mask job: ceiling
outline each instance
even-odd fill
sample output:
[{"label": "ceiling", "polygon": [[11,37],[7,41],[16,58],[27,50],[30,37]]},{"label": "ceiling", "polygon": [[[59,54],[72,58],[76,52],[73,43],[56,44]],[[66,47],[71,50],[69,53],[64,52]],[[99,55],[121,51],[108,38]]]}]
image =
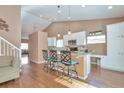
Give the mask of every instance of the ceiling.
[{"label": "ceiling", "polygon": [[[111,18],[120,17],[124,17],[124,5],[116,5],[111,7],[113,7],[112,9],[108,9],[109,6],[105,5],[87,5],[84,7],[83,7],[80,5],[73,5],[69,6],[65,5],[60,6],[60,8],[57,7],[57,5],[25,5],[27,6],[22,6],[22,11],[21,15],[22,21],[22,38],[28,38],[29,34],[30,34],[36,31],[43,30],[49,25],[53,22],[58,21],[79,20],[87,20],[94,19]],[[62,12],[60,13],[56,12],[59,10]],[[69,15],[71,18],[70,20],[68,17]],[[70,12],[69,10],[70,8]]]}]

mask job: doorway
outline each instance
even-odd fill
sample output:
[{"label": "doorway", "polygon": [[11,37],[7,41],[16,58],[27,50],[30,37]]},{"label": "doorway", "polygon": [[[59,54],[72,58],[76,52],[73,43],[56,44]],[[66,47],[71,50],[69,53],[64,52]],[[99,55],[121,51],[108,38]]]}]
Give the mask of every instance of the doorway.
[{"label": "doorway", "polygon": [[28,54],[28,43],[21,43],[21,57],[22,55],[21,62],[22,65],[28,64],[29,60],[28,59],[29,52]]}]

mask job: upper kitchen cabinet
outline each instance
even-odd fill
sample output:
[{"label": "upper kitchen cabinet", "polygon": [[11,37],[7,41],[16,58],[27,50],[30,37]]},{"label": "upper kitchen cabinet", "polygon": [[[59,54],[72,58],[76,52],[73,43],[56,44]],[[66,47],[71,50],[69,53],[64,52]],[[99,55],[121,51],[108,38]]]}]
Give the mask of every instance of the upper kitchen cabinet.
[{"label": "upper kitchen cabinet", "polygon": [[68,46],[68,35],[65,35],[64,34],[63,39],[64,46]]},{"label": "upper kitchen cabinet", "polygon": [[48,40],[48,46],[56,46],[56,37],[49,37]]},{"label": "upper kitchen cabinet", "polygon": [[77,45],[86,45],[86,32],[84,31],[85,32],[80,32],[76,33],[76,36],[74,36],[78,39],[76,39],[77,41]]},{"label": "upper kitchen cabinet", "polygon": [[82,32],[73,33],[69,35],[64,35],[63,38],[64,42],[64,46],[69,46],[70,44],[68,43],[72,41],[72,44],[74,40],[75,41],[77,42],[73,44],[80,45],[86,45],[86,32],[84,31]]}]

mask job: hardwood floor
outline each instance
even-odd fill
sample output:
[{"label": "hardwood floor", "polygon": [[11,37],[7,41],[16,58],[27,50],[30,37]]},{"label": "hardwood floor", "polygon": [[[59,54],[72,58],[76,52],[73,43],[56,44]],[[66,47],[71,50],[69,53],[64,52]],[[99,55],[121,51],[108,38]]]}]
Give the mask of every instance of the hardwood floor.
[{"label": "hardwood floor", "polygon": [[99,87],[106,88],[106,87],[113,88],[124,88],[124,73],[122,72],[113,71],[104,69],[102,69],[98,66],[94,65],[92,65],[91,71],[92,71],[88,78],[87,78],[86,82],[92,85]]},{"label": "hardwood floor", "polygon": [[[42,69],[42,66],[38,64],[32,63],[28,63],[30,64],[24,65],[24,66],[21,73],[21,77],[20,78],[15,80],[14,82],[14,80],[3,83],[0,84],[0,88],[60,88],[73,87],[75,86],[69,85],[68,83],[64,81],[63,82],[58,82],[58,80],[59,76],[54,72],[48,73]],[[92,71],[88,78],[85,81],[81,80],[78,79],[78,82],[77,80],[73,80],[75,81],[79,83],[77,84],[75,85],[79,85],[79,84],[84,85],[86,87],[91,87],[91,85],[95,86],[96,87],[120,87],[124,88],[124,73],[118,72],[102,69],[94,65],[92,65]],[[68,84],[65,84],[66,83],[67,83]],[[80,82],[79,81],[82,81]],[[65,82],[65,83],[63,83],[64,82]]]},{"label": "hardwood floor", "polygon": [[21,73],[21,77],[18,79],[14,81],[15,80],[10,81],[0,84],[0,87],[5,88],[42,88],[40,87],[45,88],[55,88],[53,87],[57,88],[62,88],[60,87],[65,88],[67,87],[63,85],[59,83],[58,83],[55,81],[53,80],[58,76],[54,73],[47,73],[46,71],[42,70],[42,69],[41,65],[33,63],[30,63],[26,65],[25,64]]}]

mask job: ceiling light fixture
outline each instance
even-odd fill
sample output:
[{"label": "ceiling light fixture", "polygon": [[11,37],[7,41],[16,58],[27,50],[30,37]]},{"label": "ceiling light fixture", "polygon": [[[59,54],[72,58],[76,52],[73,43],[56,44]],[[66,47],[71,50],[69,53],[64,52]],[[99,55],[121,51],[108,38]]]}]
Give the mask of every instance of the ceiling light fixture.
[{"label": "ceiling light fixture", "polygon": [[81,5],[82,8],[83,6],[83,8],[87,6],[83,5]]},{"label": "ceiling light fixture", "polygon": [[55,21],[58,19],[54,18]]},{"label": "ceiling light fixture", "polygon": [[71,31],[68,31],[68,35],[72,34],[71,33]]},{"label": "ceiling light fixture", "polygon": [[66,18],[70,20],[72,18],[70,16]]},{"label": "ceiling light fixture", "polygon": [[59,4],[57,7],[58,7],[57,13],[60,14],[61,12]]},{"label": "ceiling light fixture", "polygon": [[58,10],[57,13],[60,14],[61,12],[61,10]]},{"label": "ceiling light fixture", "polygon": [[[57,9],[57,18],[54,18],[54,20],[58,19],[59,21],[59,16],[61,12],[60,7],[58,4]],[[61,34],[60,36],[60,32],[59,34],[58,32],[57,37],[60,38]]]},{"label": "ceiling light fixture", "polygon": [[[70,21],[71,18],[70,13],[70,6],[68,6],[68,21]],[[68,31],[68,35],[72,34],[71,33],[70,26],[70,22],[69,22]]]},{"label": "ceiling light fixture", "polygon": [[113,8],[112,6],[108,6],[108,8],[109,10]]},{"label": "ceiling light fixture", "polygon": [[44,15],[40,15],[41,19],[43,16]]},{"label": "ceiling light fixture", "polygon": [[57,37],[60,37],[60,34],[57,34]]},{"label": "ceiling light fixture", "polygon": [[49,18],[49,21],[52,21],[52,18]]}]

